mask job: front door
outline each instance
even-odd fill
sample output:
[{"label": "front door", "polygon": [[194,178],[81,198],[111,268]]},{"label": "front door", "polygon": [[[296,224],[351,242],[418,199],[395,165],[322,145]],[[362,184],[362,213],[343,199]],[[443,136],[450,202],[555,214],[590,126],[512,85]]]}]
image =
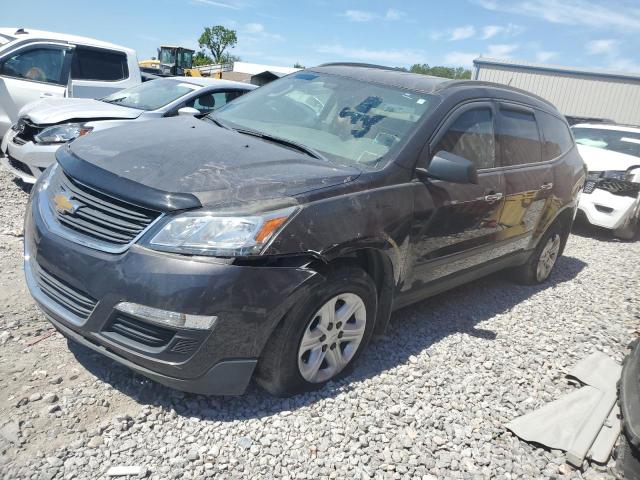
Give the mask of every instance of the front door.
[{"label": "front door", "polygon": [[17,119],[19,110],[30,102],[41,99],[64,96],[67,88],[70,55],[68,56],[69,48],[61,45],[45,44],[32,44],[15,51],[6,54],[0,61],[0,136],[4,134]]},{"label": "front door", "polygon": [[415,190],[415,215],[412,230],[412,258],[409,277],[410,281],[405,284],[405,289],[417,291],[427,287],[433,281],[451,274],[479,265],[494,257],[493,246],[501,229],[499,222],[503,204],[504,183],[502,174],[496,167],[496,154],[494,130],[495,106],[490,102],[472,102],[459,107],[440,128],[430,148],[431,155],[444,151],[451,152],[473,162],[478,170],[478,184],[459,184],[438,180],[423,181]]}]

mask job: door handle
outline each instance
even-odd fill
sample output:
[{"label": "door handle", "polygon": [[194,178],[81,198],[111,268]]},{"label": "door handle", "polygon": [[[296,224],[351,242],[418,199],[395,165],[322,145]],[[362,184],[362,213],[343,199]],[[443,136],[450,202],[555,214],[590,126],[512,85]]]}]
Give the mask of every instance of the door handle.
[{"label": "door handle", "polygon": [[542,190],[549,190],[553,188],[553,183],[551,182],[541,185],[540,188]]},{"label": "door handle", "polygon": [[53,96],[53,94],[45,92],[40,94],[40,98],[51,97]]},{"label": "door handle", "polygon": [[496,194],[492,194],[486,195],[484,196],[484,200],[488,202],[494,202],[499,200],[502,199],[503,195],[502,193],[494,193]]}]

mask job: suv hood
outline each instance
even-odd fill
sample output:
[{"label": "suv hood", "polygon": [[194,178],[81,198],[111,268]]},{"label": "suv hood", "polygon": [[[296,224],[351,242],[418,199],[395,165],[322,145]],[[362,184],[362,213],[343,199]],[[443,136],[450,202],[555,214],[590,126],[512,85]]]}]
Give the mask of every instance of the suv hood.
[{"label": "suv hood", "polygon": [[640,157],[635,156],[595,147],[577,144],[578,150],[589,171],[621,171],[626,170],[630,167],[636,165],[640,165]]},{"label": "suv hood", "polygon": [[[310,191],[350,182],[359,176],[361,170],[316,159],[296,150],[258,138],[220,127],[211,122],[190,117],[177,117],[144,122],[135,122],[131,125],[94,132],[69,144],[68,150],[75,162],[61,162],[65,171],[73,163],[73,171],[68,172],[84,182],[106,191],[118,191],[109,183],[122,178],[125,183],[135,182],[149,188],[156,196],[160,191],[169,199],[174,194],[195,196],[202,205],[220,208],[242,205],[252,202],[296,196]],[[145,203],[143,188],[129,189],[128,196],[136,194],[130,190],[141,190],[139,202]],[[111,180],[97,184],[95,179],[102,176]],[[169,200],[163,210],[176,209]],[[106,173],[92,172],[96,167]]]},{"label": "suv hood", "polygon": [[144,111],[135,109],[111,104],[97,100],[80,98],[55,98],[37,101],[28,104],[20,110],[19,117],[27,117],[34,123],[40,125],[54,124],[74,119],[90,120],[95,119],[134,119],[140,116]]}]

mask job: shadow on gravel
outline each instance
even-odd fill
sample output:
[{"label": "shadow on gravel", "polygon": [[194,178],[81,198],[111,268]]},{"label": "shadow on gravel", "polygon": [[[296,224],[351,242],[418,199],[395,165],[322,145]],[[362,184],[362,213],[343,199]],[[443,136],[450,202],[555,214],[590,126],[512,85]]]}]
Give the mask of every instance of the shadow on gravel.
[{"label": "shadow on gravel", "polygon": [[13,181],[14,184],[26,193],[28,194],[30,193],[33,186],[32,184],[27,183],[23,181],[19,178],[14,178]]},{"label": "shadow on gravel", "polygon": [[460,287],[397,311],[393,314],[387,334],[372,341],[359,360],[353,373],[342,379],[330,383],[320,390],[291,398],[275,398],[253,384],[242,397],[208,397],[180,392],[153,382],[82,346],[69,341],[69,348],[83,366],[101,380],[144,405],[157,405],[168,411],[174,410],[178,415],[216,421],[229,421],[265,417],[284,411],[295,410],[320,400],[332,397],[355,388],[357,382],[365,381],[395,367],[409,362],[410,357],[419,354],[446,337],[456,334],[465,334],[490,343],[497,337],[495,332],[476,326],[480,323],[508,310],[539,292],[574,279],[586,265],[582,260],[566,256],[560,258],[549,280],[542,286],[523,286],[512,283],[503,272]]}]

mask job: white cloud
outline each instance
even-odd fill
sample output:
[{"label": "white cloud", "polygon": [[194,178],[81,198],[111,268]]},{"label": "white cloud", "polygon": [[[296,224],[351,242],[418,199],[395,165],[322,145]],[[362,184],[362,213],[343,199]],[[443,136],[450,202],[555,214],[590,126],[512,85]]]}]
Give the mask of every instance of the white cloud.
[{"label": "white cloud", "polygon": [[369,62],[378,62],[395,66],[400,65],[408,65],[425,62],[425,56],[423,52],[407,49],[388,49],[378,50],[363,48],[354,48],[346,47],[340,44],[330,44],[328,45],[321,45],[316,50],[320,53],[334,55],[339,57]]},{"label": "white cloud", "polygon": [[346,17],[349,21],[363,23],[381,19],[388,21],[395,21],[400,20],[407,14],[397,9],[391,8],[383,15],[371,11],[355,10],[346,10],[342,16]]},{"label": "white cloud", "polygon": [[502,11],[513,14],[518,14],[542,19],[552,23],[596,27],[620,28],[630,30],[640,30],[640,9],[612,3],[600,0],[472,0],[475,4],[492,11]]},{"label": "white cloud", "polygon": [[249,23],[245,25],[245,31],[248,33],[256,34],[261,33],[263,33],[265,30],[263,25],[259,23]]},{"label": "white cloud", "polygon": [[451,30],[449,40],[451,41],[455,41],[467,39],[475,35],[476,31],[475,27],[471,25],[467,25],[465,26],[458,27]]},{"label": "white cloud", "polygon": [[355,22],[368,22],[374,20],[377,16],[375,13],[367,11],[357,10],[347,10],[343,15],[349,20]]},{"label": "white cloud", "polygon": [[524,30],[524,28],[518,25],[512,24],[514,23],[510,23],[505,26],[490,25],[483,27],[482,31],[481,40],[487,40],[499,35],[507,37],[515,36],[521,34]]},{"label": "white cloud", "polygon": [[640,73],[640,63],[631,59],[625,58],[615,58],[608,63],[607,68],[624,72]]},{"label": "white cloud", "polygon": [[619,44],[618,40],[610,39],[600,39],[591,41],[586,44],[587,49],[587,53],[591,55],[610,55],[616,52]]},{"label": "white cloud", "polygon": [[242,6],[228,2],[209,0],[191,0],[193,3],[212,6],[217,7],[230,9],[235,10],[241,10]]},{"label": "white cloud", "polygon": [[491,57],[508,57],[512,53],[520,47],[516,44],[495,44],[488,46],[487,55]]},{"label": "white cloud", "polygon": [[544,63],[549,61],[549,60],[557,55],[557,52],[549,51],[540,51],[536,52],[536,61],[540,63]]},{"label": "white cloud", "polygon": [[392,8],[388,9],[385,15],[385,19],[388,20],[392,21],[399,20],[406,15],[405,14],[405,13],[401,11],[396,9]]}]

